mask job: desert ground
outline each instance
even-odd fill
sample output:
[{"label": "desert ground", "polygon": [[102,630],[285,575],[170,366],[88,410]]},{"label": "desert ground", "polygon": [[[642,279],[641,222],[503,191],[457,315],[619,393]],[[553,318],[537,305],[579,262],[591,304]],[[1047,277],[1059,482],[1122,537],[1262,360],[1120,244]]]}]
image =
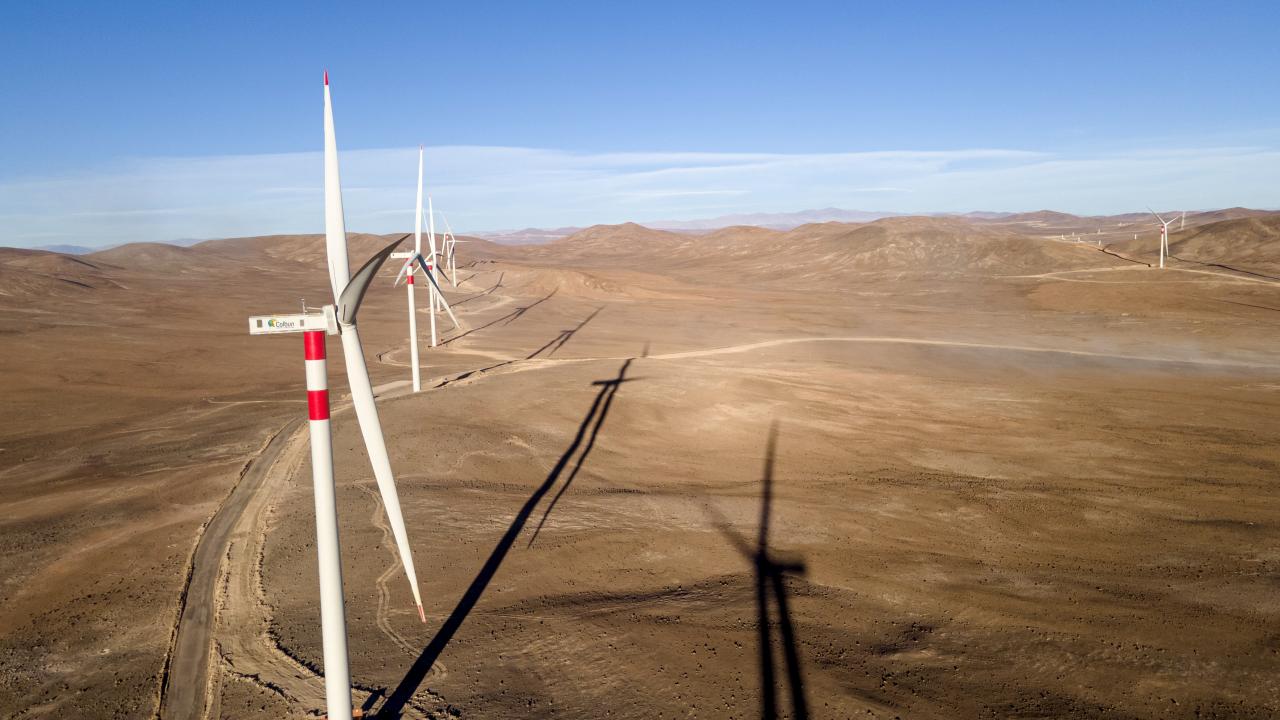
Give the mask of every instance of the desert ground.
[{"label": "desert ground", "polygon": [[[428,615],[420,624],[390,538],[331,337],[334,445],[353,678],[358,702],[372,716],[426,718],[1268,718],[1280,713],[1280,214],[1236,210],[1191,215],[1172,234],[1169,267],[1156,269],[1154,226],[1138,217],[1082,218],[1050,212],[998,218],[907,218],[682,234],[630,225],[596,226],[544,244],[508,247],[473,238],[459,247],[458,285],[445,284],[461,327],[438,315],[440,346],[428,349],[428,311],[419,303],[424,392],[409,389],[405,294],[386,267],[359,316]],[[247,336],[245,317],[327,302],[322,237],[277,236],[204,242],[191,248],[137,244],[81,256],[0,248],[0,718],[302,718],[324,708],[301,338]],[[351,235],[353,263],[392,238]]]}]

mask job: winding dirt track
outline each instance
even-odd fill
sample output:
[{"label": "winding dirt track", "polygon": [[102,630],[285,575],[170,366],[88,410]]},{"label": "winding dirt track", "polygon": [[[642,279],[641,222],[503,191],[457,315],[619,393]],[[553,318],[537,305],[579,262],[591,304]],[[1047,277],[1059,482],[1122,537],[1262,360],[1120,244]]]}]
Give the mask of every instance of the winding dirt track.
[{"label": "winding dirt track", "polygon": [[302,423],[295,420],[276,433],[252,460],[239,481],[211,519],[199,539],[193,558],[190,577],[184,596],[163,690],[160,715],[167,720],[197,719],[205,716],[210,678],[211,639],[218,618],[215,609],[219,571],[233,533],[250,503],[264,494],[259,492],[266,480],[267,473]]},{"label": "winding dirt track", "polygon": [[[186,602],[180,617],[175,645],[165,686],[160,714],[163,720],[195,720],[218,716],[219,672],[210,670],[215,651],[222,671],[243,677],[279,695],[306,712],[324,707],[324,684],[318,668],[309,667],[284,651],[273,640],[270,629],[270,611],[262,592],[260,560],[270,514],[279,490],[301,467],[307,444],[301,420],[293,422],[277,433],[251,462],[243,477],[217,512],[199,541]],[[404,393],[406,382],[397,382],[375,388],[380,399]],[[332,410],[335,415],[351,408],[348,402]],[[411,705],[404,716],[419,717]],[[356,692],[353,696],[362,701],[366,693]]]},{"label": "winding dirt track", "polygon": [[[1118,267],[1086,268],[1073,270],[1053,271],[1035,274],[1005,275],[1000,277],[1015,279],[1049,279],[1061,281],[1106,284],[1132,283],[1137,281],[1110,281],[1068,278],[1063,276],[1075,274],[1110,272],[1144,272],[1153,268],[1149,266],[1145,268],[1130,266],[1120,266]],[[1257,277],[1244,277],[1217,271],[1175,267],[1167,267],[1160,270],[1165,271],[1206,275],[1222,280],[1264,284],[1274,286],[1280,283],[1274,280]],[[1197,282],[1195,278],[1173,282]]]}]

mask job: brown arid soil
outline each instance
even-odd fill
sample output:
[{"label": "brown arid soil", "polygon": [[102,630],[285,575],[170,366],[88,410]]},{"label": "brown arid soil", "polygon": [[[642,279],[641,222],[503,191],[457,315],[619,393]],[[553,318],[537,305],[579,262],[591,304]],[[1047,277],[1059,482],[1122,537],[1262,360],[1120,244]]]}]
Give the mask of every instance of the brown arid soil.
[{"label": "brown arid soil", "polygon": [[[332,338],[330,368],[349,633],[357,701],[379,717],[1258,718],[1280,715],[1280,339],[1280,218],[1238,213],[1196,219],[1172,236],[1169,268],[1151,269],[1157,240],[1150,223],[1120,232],[1120,220],[1037,214],[1000,223],[919,217],[687,235],[629,225],[593,228],[542,246],[460,245],[459,287],[445,287],[463,327],[439,317],[442,345],[426,348],[427,311],[419,308],[425,391],[409,392],[404,290],[390,289],[390,268],[367,298],[360,321],[429,620],[419,623],[387,529]],[[246,335],[245,316],[324,303],[323,241],[312,235],[207,242],[189,249],[139,244],[81,257],[0,249],[0,508],[0,717],[304,717],[323,708],[313,524],[300,339]],[[207,651],[203,677],[172,652],[179,632]],[[391,238],[352,236],[353,264]],[[1094,234],[1108,226],[1101,245],[1057,239],[1058,231]]]}]

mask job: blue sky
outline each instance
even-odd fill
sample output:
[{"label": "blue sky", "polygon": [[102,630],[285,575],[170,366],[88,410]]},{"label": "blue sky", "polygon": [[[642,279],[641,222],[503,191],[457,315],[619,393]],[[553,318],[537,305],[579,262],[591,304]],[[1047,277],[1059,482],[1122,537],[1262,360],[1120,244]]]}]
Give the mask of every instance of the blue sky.
[{"label": "blue sky", "polygon": [[429,185],[460,231],[664,219],[827,206],[904,212],[1055,209],[1097,214],[1156,207],[1280,206],[1280,95],[1273,91],[1280,69],[1280,12],[1273,3],[769,3],[449,3],[313,4],[6,3],[0,11],[0,244],[109,243],[320,230],[320,72],[331,70],[350,229],[387,232],[411,225],[415,146],[428,145]]}]

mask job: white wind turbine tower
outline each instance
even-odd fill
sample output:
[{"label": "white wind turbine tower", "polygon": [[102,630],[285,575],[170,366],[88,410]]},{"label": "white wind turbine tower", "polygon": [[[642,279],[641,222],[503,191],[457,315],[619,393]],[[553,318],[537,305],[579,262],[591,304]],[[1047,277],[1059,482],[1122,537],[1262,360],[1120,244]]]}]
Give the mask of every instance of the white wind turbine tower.
[{"label": "white wind turbine tower", "polygon": [[304,332],[320,590],[320,601],[327,716],[331,720],[351,720],[353,711],[331,440],[325,352],[325,333],[341,337],[352,401],[397,547],[422,623],[425,618],[407,535],[356,324],[356,313],[371,280],[402,238],[388,245],[359,269],[354,277],[350,276],[330,91],[326,72],[324,78],[324,148],[326,253],[334,301],[319,312],[288,316],[263,316],[249,318],[251,334]]},{"label": "white wind turbine tower", "polygon": [[1165,267],[1165,259],[1168,254],[1168,236],[1169,226],[1172,224],[1173,220],[1166,221],[1158,215],[1155,211],[1148,207],[1149,212],[1158,219],[1161,225],[1160,246],[1159,265],[1160,269]]},{"label": "white wind turbine tower", "polygon": [[[411,358],[412,386],[415,393],[421,391],[419,354],[417,335],[416,307],[414,273],[409,273],[406,279],[409,327],[409,339]],[[421,255],[423,180],[424,152],[421,144],[419,150],[414,239],[414,249],[412,253],[394,253],[391,257],[408,259],[406,265],[412,265],[415,258]],[[434,316],[432,316],[433,347],[435,333]]]},{"label": "white wind turbine tower", "polygon": [[[418,248],[413,253],[395,253],[390,257],[407,259],[392,285],[398,285],[403,277],[410,286],[414,283],[415,274],[420,270],[431,284],[428,289],[432,346],[437,346],[437,332],[435,314],[441,306],[445,310],[456,328],[461,327],[446,300],[435,276],[437,270],[434,259],[436,255],[433,233],[429,229],[428,235],[432,260],[428,261]],[[416,225],[420,235],[422,213],[418,212]],[[418,205],[421,210],[421,192],[419,192]],[[416,322],[411,320],[411,328],[416,327]],[[421,172],[419,186],[421,189]],[[428,194],[429,206],[431,201]],[[433,223],[429,221],[429,228]]]}]

